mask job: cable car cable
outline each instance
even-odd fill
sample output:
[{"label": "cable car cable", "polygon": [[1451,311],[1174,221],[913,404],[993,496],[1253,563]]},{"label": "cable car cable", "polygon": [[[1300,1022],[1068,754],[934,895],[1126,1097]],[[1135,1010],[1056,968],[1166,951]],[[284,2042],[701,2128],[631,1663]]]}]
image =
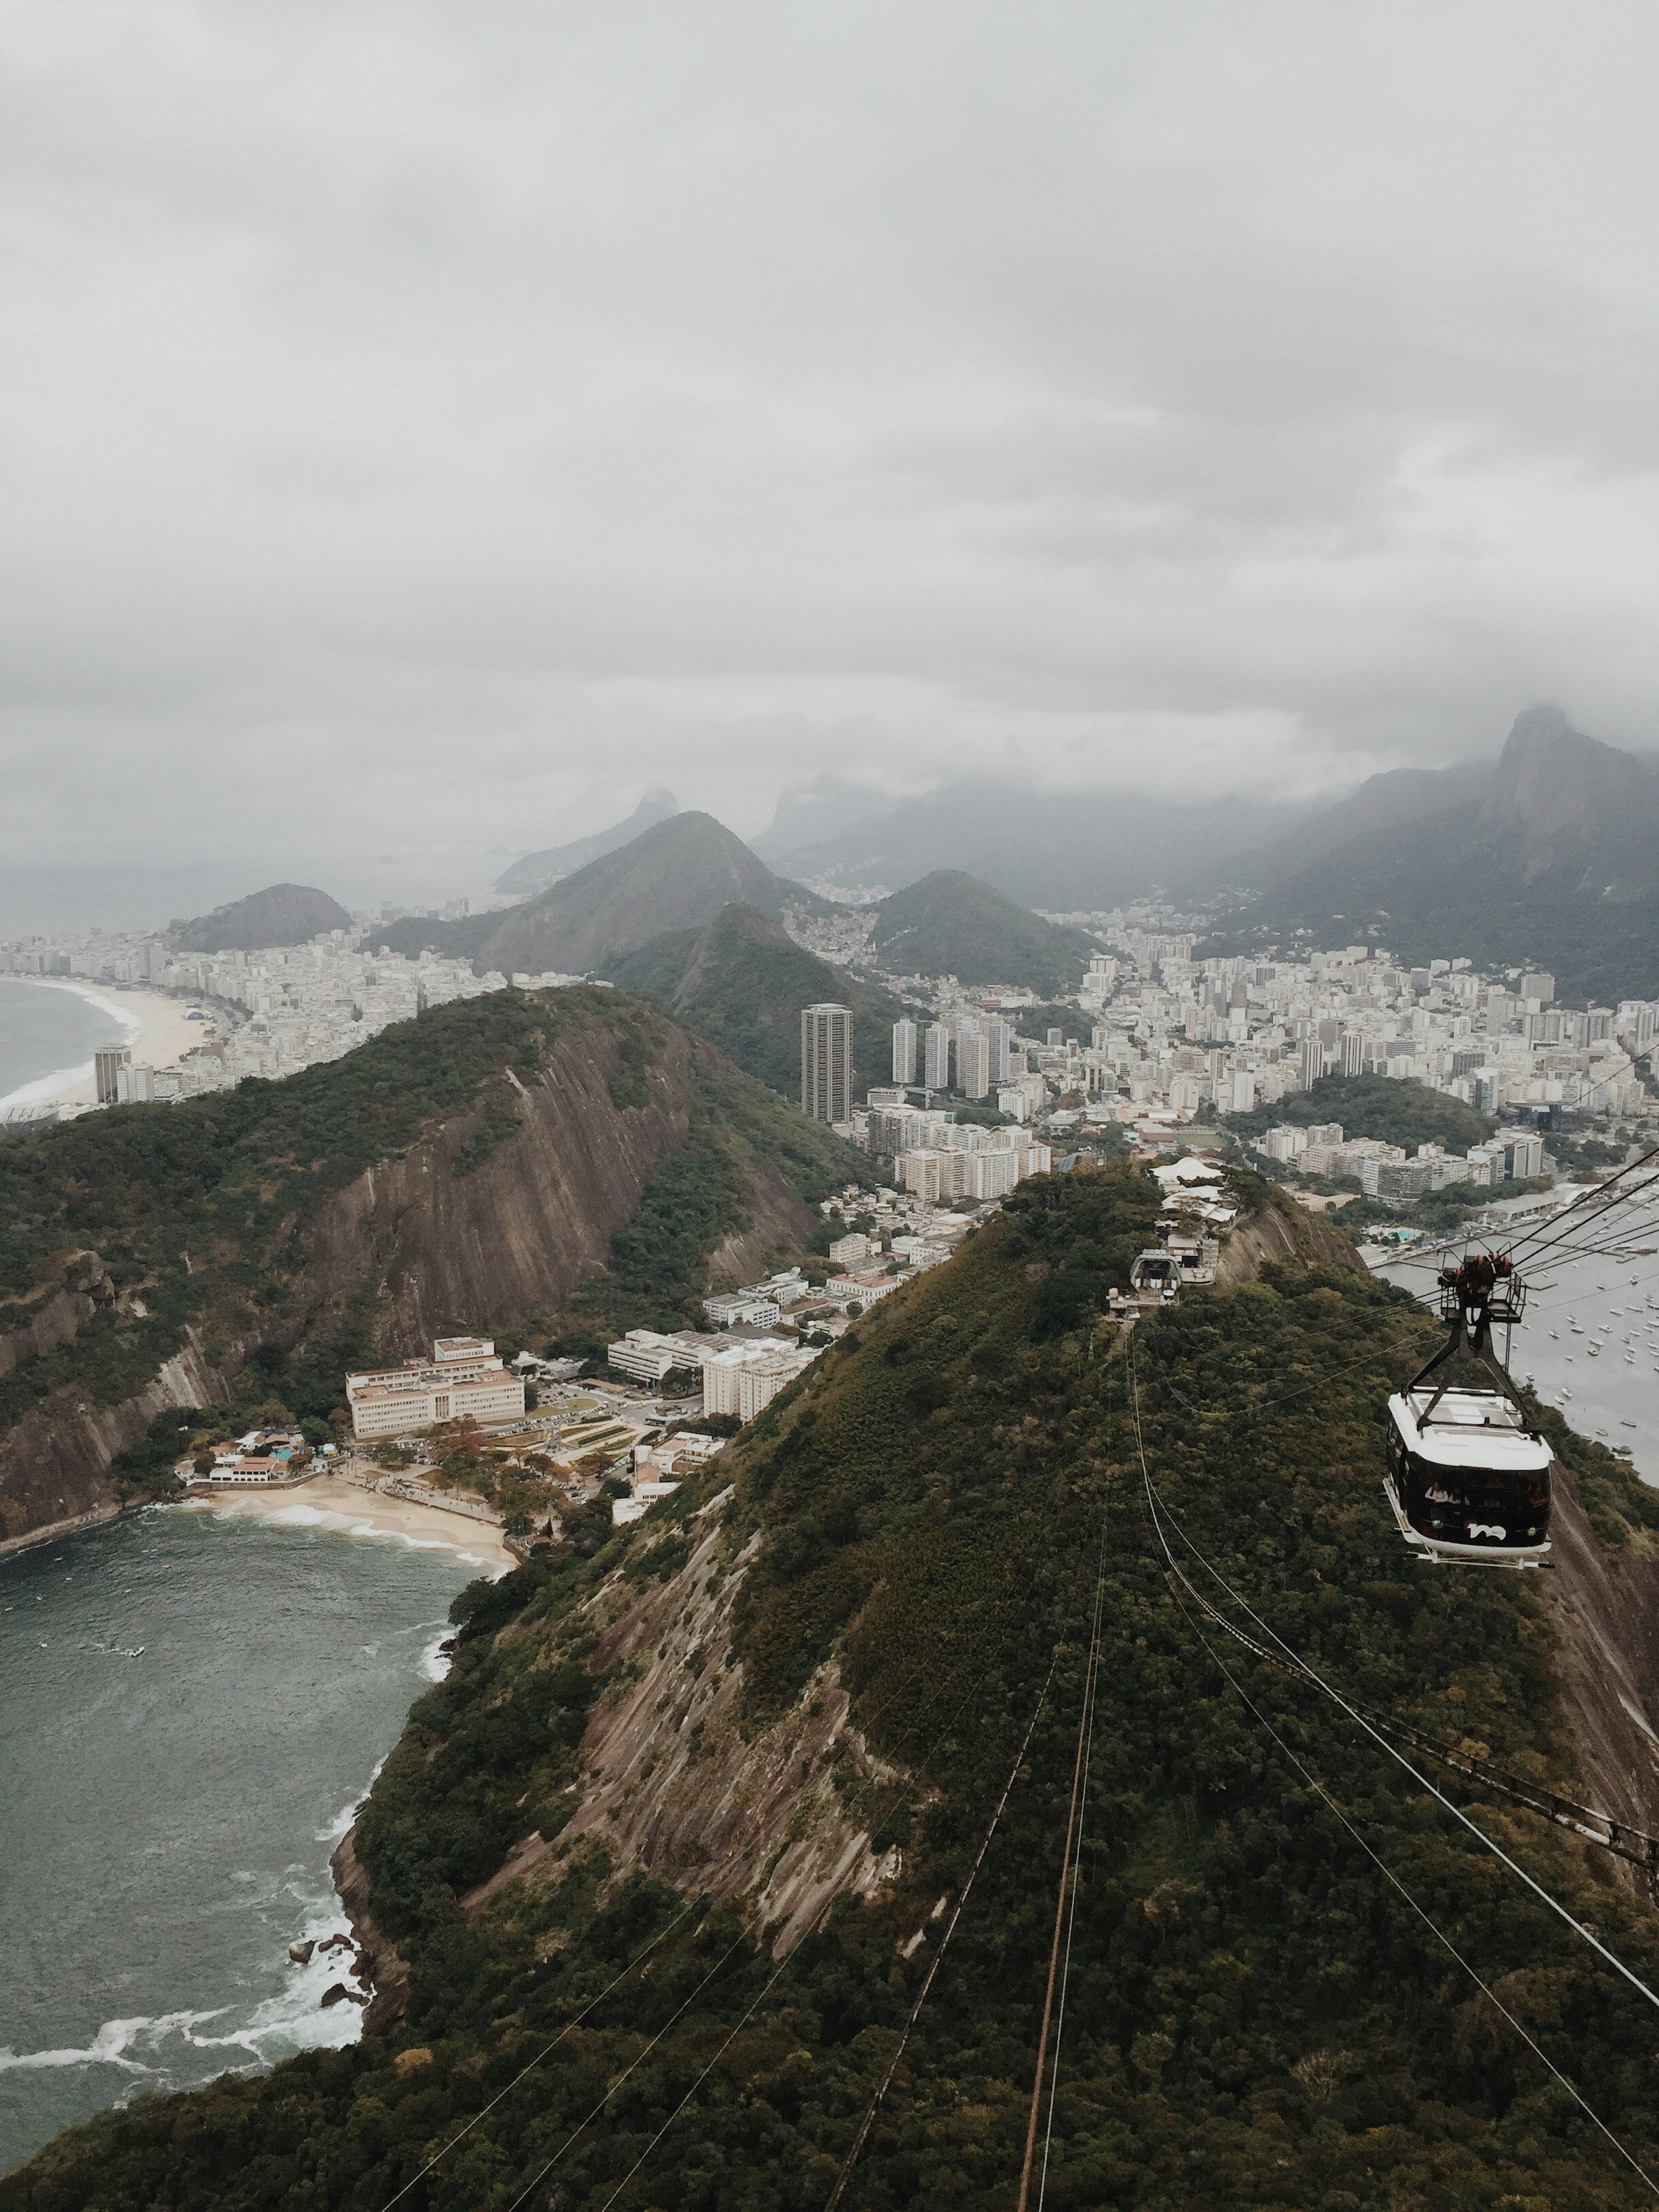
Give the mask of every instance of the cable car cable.
[{"label": "cable car cable", "polygon": [[[1082,1809],[1085,1803],[1100,1645],[1104,1583],[1106,1520],[1103,1512],[1103,1524],[1072,1790],[1057,1893],[1055,1922],[1049,1960],[1026,2138],[1017,2203],[1017,2212],[1026,2212],[1040,2118],[1050,2027],[1069,1896],[1074,1910],[1077,1860],[1074,1850]],[[1050,2100],[1048,2138],[1051,2142],[1054,2112]],[[1045,2188],[1048,2148],[1045,2142],[1043,2174]],[[1069,1942],[1065,1955],[1069,1973]],[[1058,2069],[1058,2043],[1055,2061],[1056,2079]]]},{"label": "cable car cable", "polygon": [[[736,1949],[748,1942],[750,1930],[744,1927],[710,1972],[616,2078],[610,2082],[605,2093],[506,2209],[506,2212],[516,2212],[532,2191],[536,2189],[595,2118],[603,2112],[617,2090],[639,2067],[712,1980]],[[816,1932],[837,1899],[837,1893],[832,1889],[798,1942],[787,1953],[722,2044],[720,2052],[725,2050],[810,1937]],[[942,1743],[946,1741],[967,1703],[988,1669],[988,1663],[970,1684],[941,1732],[917,1766],[917,1775]],[[718,2051],[662,2128],[619,2187],[625,2185],[673,2119],[678,2118],[720,2055]],[[872,1792],[879,1786],[874,1776],[865,1785]],[[932,1703],[935,1707],[944,1693],[943,1689]]]},{"label": "cable car cable", "polygon": [[[558,2033],[440,2148],[422,2169],[386,2200],[380,2212],[389,2212],[467,2135],[606,1999],[652,1951],[707,1901],[701,1892],[688,1901],[680,1912],[638,1950],[607,1985],[565,2022]],[[889,1711],[931,1667],[931,1656],[918,1662],[875,1717],[875,1720]]]},{"label": "cable car cable", "polygon": [[1016,1781],[1045,1703],[1059,1660],[1056,1653],[1001,1796],[909,2016],[882,2080],[864,2115],[823,2210],[835,2212],[894,2075],[950,1945]]},{"label": "cable car cable", "polygon": [[1552,2059],[1377,1852],[1344,1809],[1279,1734],[1269,1718],[1251,1698],[1177,1598],[1177,1607],[1241,1702],[1382,1874],[1512,2028],[1565,2090],[1584,2114],[1657,2198],[1659,2185],[1586,2100],[1575,2084]]},{"label": "cable car cable", "polygon": [[[1195,1545],[1165,1503],[1163,1512],[1193,1556],[1278,1649],[1296,1662],[1333,1703],[1346,1713],[1489,1851],[1515,1874],[1582,1942],[1585,1942],[1655,2008],[1659,2010],[1659,1996],[1526,1870],[1489,1837],[1429,1778],[1422,1775],[1385,1735],[1289,1645],[1232,1587]],[[1136,1430],[1147,1495],[1165,1552],[1173,1562],[1158,1516],[1158,1497],[1146,1466],[1140,1430],[1138,1382],[1132,1340],[1130,1368]]]}]

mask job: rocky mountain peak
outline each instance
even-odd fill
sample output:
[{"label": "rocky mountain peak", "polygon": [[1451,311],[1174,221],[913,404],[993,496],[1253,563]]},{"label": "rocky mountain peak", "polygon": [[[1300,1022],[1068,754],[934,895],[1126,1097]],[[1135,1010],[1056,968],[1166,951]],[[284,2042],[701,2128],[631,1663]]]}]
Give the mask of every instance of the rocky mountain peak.
[{"label": "rocky mountain peak", "polygon": [[1646,807],[1652,803],[1654,780],[1648,764],[1636,757],[1576,731],[1564,709],[1551,702],[1528,706],[1517,716],[1496,766],[1488,817],[1493,828],[1521,831],[1534,852],[1564,835],[1585,836],[1616,826],[1618,811],[1632,805]]}]

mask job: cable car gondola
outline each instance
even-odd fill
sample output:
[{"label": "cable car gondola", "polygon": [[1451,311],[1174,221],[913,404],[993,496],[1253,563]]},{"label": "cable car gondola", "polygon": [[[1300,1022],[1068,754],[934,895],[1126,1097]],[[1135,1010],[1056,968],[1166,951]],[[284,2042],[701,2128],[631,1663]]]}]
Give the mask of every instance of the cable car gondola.
[{"label": "cable car gondola", "polygon": [[1548,1554],[1552,1454],[1492,1344],[1493,1324],[1513,1324],[1523,1309],[1526,1289],[1508,1256],[1478,1253],[1440,1273],[1440,1311],[1449,1329],[1448,1340],[1403,1391],[1389,1398],[1385,1489],[1402,1535],[1427,1561],[1527,1567],[1543,1565]]}]

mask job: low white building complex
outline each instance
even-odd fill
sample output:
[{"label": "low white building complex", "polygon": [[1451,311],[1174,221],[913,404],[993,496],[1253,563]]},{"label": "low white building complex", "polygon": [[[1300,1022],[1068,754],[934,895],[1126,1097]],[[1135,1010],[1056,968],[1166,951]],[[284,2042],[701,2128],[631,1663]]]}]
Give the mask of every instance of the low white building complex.
[{"label": "low white building complex", "polygon": [[346,1396],[356,1438],[371,1440],[427,1428],[456,1418],[495,1424],[521,1417],[526,1410],[525,1384],[495,1356],[494,1342],[471,1336],[436,1340],[431,1362],[412,1359],[398,1367],[350,1375],[346,1377]]}]

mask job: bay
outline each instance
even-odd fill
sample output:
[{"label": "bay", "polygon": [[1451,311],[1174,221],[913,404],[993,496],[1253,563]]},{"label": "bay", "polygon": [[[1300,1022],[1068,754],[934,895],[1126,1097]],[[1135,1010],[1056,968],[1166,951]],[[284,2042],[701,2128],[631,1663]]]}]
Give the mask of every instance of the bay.
[{"label": "bay", "polygon": [[0,977],[0,1102],[28,1085],[82,1066],[89,1068],[96,1047],[130,1042],[130,1030],[76,990]]},{"label": "bay", "polygon": [[453,1595],[478,1569],[458,1551],[311,1527],[260,1524],[191,1509],[160,1508],[0,1560],[0,2172],[10,2170],[61,2127],[142,2092],[190,2087],[230,2069],[258,2069],[304,2047],[352,2040],[361,2030],[358,2007],[318,2002],[343,1971],[337,1957],[296,1968],[285,1955],[289,1942],[345,1929],[327,1862],[418,1693],[443,1670],[436,1654]]}]

